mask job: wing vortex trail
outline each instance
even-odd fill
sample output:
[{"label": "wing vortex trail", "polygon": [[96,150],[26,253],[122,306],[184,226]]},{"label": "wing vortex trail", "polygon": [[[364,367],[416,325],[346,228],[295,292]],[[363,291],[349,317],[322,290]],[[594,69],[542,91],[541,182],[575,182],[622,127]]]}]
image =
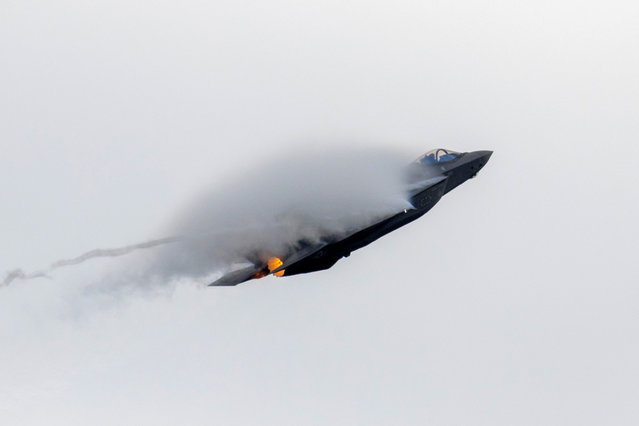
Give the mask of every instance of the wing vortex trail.
[{"label": "wing vortex trail", "polygon": [[16,279],[27,280],[44,277],[49,279],[49,273],[56,269],[67,266],[77,265],[93,258],[106,257],[115,257],[125,255],[137,250],[150,248],[182,241],[186,238],[182,237],[166,237],[168,238],[157,239],[118,248],[108,249],[96,249],[92,250],[73,258],[59,260],[51,264],[47,269],[36,271],[31,273],[27,273],[18,268],[7,272],[5,278],[0,285],[0,287],[5,287],[9,285]]}]

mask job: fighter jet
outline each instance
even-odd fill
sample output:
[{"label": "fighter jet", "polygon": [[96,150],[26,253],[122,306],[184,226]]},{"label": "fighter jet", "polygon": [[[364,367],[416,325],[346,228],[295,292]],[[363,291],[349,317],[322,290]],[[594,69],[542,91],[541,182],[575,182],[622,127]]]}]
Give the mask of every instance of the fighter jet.
[{"label": "fighter jet", "polygon": [[300,274],[329,269],[339,260],[350,255],[354,251],[366,246],[385,235],[417,219],[426,213],[446,194],[478,173],[484,166],[492,155],[492,151],[478,151],[461,153],[446,149],[438,148],[424,154],[408,166],[406,170],[407,189],[412,207],[398,212],[362,229],[357,229],[345,235],[326,236],[319,242],[300,241],[287,253],[253,253],[246,256],[251,265],[226,274],[211,284],[211,286],[233,286],[247,281],[264,277],[271,274],[278,277]]}]

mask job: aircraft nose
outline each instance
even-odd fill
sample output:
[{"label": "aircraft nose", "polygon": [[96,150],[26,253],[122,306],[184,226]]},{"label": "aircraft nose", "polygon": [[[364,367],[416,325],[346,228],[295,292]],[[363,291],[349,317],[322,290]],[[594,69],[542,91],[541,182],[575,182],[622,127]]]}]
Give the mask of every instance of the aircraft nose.
[{"label": "aircraft nose", "polygon": [[486,164],[492,155],[494,151],[490,151],[486,150],[487,151],[480,151],[478,152],[480,161],[482,166]]},{"label": "aircraft nose", "polygon": [[481,151],[475,151],[477,157],[484,158],[487,162],[493,153],[493,151],[487,150],[483,150]]},{"label": "aircraft nose", "polygon": [[473,152],[475,159],[472,164],[471,169],[474,173],[473,172],[473,177],[483,168],[490,158],[494,151],[485,151],[477,151]]}]

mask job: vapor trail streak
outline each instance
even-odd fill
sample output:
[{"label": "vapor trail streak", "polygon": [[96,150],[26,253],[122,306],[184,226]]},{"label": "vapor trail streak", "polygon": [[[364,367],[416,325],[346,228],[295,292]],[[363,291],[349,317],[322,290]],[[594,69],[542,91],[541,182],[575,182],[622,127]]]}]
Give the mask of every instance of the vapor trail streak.
[{"label": "vapor trail streak", "polygon": [[149,248],[169,244],[183,240],[183,237],[167,237],[169,238],[158,239],[114,249],[95,249],[74,258],[68,259],[61,259],[51,264],[46,270],[42,270],[27,274],[23,270],[19,269],[8,271],[4,280],[0,286],[7,286],[13,281],[17,279],[28,280],[43,277],[48,277],[49,273],[56,269],[66,266],[76,265],[84,262],[90,259],[100,257],[115,257],[125,255],[136,250]]}]

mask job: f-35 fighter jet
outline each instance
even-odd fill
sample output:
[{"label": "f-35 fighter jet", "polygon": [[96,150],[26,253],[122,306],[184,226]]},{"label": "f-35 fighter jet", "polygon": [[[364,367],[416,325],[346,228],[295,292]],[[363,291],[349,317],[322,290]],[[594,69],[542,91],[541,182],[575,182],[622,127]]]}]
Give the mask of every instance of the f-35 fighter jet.
[{"label": "f-35 fighter jet", "polygon": [[280,277],[328,269],[343,257],[348,257],[353,251],[361,248],[389,233],[419,218],[431,209],[444,195],[469,179],[475,176],[491,157],[493,151],[478,151],[462,153],[440,148],[429,151],[409,165],[407,169],[407,189],[412,207],[385,218],[374,224],[354,231],[349,234],[323,238],[322,242],[310,242],[300,241],[290,253],[274,255],[253,254],[252,265],[226,274],[210,285],[215,286],[233,286],[250,280],[264,277],[271,274]]}]

